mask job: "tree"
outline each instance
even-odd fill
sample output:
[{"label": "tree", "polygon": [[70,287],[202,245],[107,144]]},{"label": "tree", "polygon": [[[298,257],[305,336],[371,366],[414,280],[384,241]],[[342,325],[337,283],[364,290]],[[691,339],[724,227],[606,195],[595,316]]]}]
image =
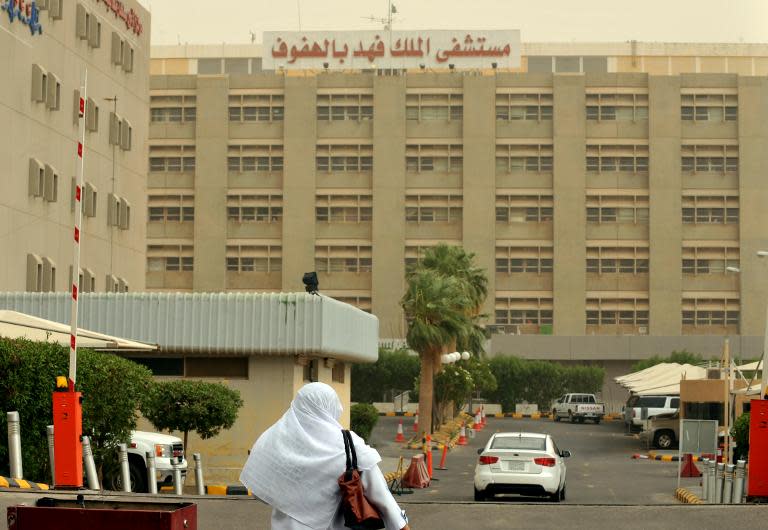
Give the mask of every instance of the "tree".
[{"label": "tree", "polygon": [[442,422],[447,407],[452,403],[456,411],[462,406],[469,396],[474,386],[474,382],[472,376],[469,371],[457,363],[445,367],[435,378],[435,396],[437,404],[437,416],[438,424]]},{"label": "tree", "polygon": [[[68,374],[69,349],[54,343],[0,338],[0,431],[6,432],[6,411],[18,410],[21,422],[23,465],[26,479],[47,483],[50,478],[46,426],[52,424],[52,393],[55,387],[55,377]],[[137,410],[151,383],[151,372],[143,366],[113,354],[96,352],[86,349],[78,349],[78,368],[76,388],[83,393],[83,433],[90,437],[96,463],[100,469],[107,455],[114,455],[116,444],[130,441],[130,431],[135,429],[138,417]],[[0,438],[0,475],[7,475],[8,452],[7,439],[3,434]]]},{"label": "tree", "polygon": [[439,363],[439,356],[450,346],[466,336],[471,325],[466,309],[472,302],[467,298],[465,285],[456,277],[443,275],[429,269],[417,269],[409,274],[406,292],[401,302],[408,325],[406,337],[410,348],[419,354],[421,361],[419,392],[419,413],[426,431],[431,434],[432,424],[433,382],[435,371],[435,362]]},{"label": "tree", "polygon": [[218,435],[222,429],[226,430],[232,427],[243,404],[239,391],[222,384],[188,380],[154,382],[141,408],[142,413],[158,430],[179,431],[184,433],[184,448],[188,453],[188,432],[195,431],[204,440]]},{"label": "tree", "polygon": [[350,429],[360,436],[360,437],[369,442],[372,431],[379,419],[378,410],[372,404],[364,403],[357,403],[350,408]]},{"label": "tree", "polygon": [[371,403],[386,400],[386,392],[391,390],[404,391],[412,391],[414,387],[414,380],[419,375],[420,358],[406,349],[392,350],[380,347],[377,363],[353,364],[351,382],[351,401],[362,403]]},{"label": "tree", "polygon": [[648,359],[642,360],[634,364],[631,368],[632,373],[637,372],[662,363],[667,363],[690,364],[695,365],[700,364],[705,360],[698,354],[683,350],[681,351],[673,351],[667,359],[656,355]]}]

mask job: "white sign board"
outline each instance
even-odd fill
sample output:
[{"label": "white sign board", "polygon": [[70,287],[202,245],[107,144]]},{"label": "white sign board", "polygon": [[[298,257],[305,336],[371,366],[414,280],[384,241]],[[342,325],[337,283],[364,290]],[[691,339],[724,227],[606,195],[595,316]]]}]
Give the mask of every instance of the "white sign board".
[{"label": "white sign board", "polygon": [[491,68],[495,65],[499,68],[516,68],[520,66],[520,30],[473,31],[467,30],[382,31],[370,31],[264,32],[264,43],[263,68],[267,70],[290,69],[330,69],[341,70],[384,69],[449,68],[451,64],[458,69]]}]

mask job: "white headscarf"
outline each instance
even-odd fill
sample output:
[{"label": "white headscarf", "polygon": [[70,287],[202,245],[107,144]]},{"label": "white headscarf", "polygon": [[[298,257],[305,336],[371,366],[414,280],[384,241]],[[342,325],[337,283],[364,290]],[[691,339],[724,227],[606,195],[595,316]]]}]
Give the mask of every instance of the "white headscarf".
[{"label": "white headscarf", "polygon": [[[346,468],[345,451],[341,425],[338,420],[343,410],[340,400],[332,387],[323,383],[310,383],[301,388],[283,417],[261,435],[253,446],[249,457],[240,476],[240,481],[257,496],[275,508],[313,529],[324,530],[329,527],[340,505],[341,495],[337,480]],[[360,437],[352,433],[360,470],[367,470],[375,466],[381,459],[378,452],[366,445]]]}]

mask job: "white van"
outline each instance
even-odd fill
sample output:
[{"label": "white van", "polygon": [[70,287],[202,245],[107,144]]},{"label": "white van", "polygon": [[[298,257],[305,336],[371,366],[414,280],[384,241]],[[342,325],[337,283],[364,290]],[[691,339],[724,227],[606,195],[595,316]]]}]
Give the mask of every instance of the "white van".
[{"label": "white van", "polygon": [[632,395],[628,400],[624,409],[624,423],[632,427],[642,427],[644,424],[643,414],[642,410],[647,408],[647,418],[661,414],[674,413],[680,408],[680,400],[679,396],[660,395]]}]

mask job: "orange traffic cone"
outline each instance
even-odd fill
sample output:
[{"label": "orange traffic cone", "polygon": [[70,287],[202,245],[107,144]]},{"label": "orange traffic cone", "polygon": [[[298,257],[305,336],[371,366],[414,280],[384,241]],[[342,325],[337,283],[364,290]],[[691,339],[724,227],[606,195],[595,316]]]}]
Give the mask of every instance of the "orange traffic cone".
[{"label": "orange traffic cone", "polygon": [[486,415],[484,410],[484,406],[481,406],[481,422],[484,427],[487,423],[487,420]]},{"label": "orange traffic cone", "polygon": [[404,436],[403,429],[402,420],[400,420],[398,426],[395,442],[399,442],[401,443],[406,441]]},{"label": "orange traffic cone", "polygon": [[414,417],[413,430],[414,432],[418,432],[419,430],[419,416],[418,412],[416,412]]},{"label": "orange traffic cone", "polygon": [[427,468],[428,474],[430,479],[434,478],[433,477],[433,457],[431,449],[431,436],[426,434],[426,441],[425,445]]},{"label": "orange traffic cone", "polygon": [[468,441],[467,443],[466,430],[465,423],[462,423],[460,434],[458,441],[457,440],[457,445],[467,445]]},{"label": "orange traffic cone", "polygon": [[475,417],[473,427],[474,430],[478,431],[482,429],[482,427],[480,415],[480,411],[478,410],[475,415]]}]

